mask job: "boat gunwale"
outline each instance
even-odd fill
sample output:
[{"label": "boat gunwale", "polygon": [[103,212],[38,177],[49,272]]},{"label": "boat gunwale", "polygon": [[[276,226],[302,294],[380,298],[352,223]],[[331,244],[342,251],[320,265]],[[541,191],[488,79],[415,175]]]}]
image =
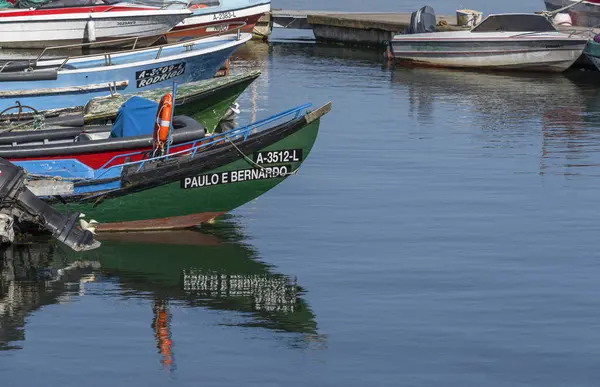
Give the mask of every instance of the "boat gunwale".
[{"label": "boat gunwale", "polygon": [[[226,49],[244,44],[252,38],[252,33],[240,33],[239,39],[237,35],[231,34],[219,36],[201,37],[195,39],[182,42],[178,42],[157,46],[125,51],[119,51],[115,53],[111,53],[87,55],[72,57],[66,59],[51,59],[38,61],[37,65],[41,67],[46,67],[59,66],[58,75],[76,74],[84,72],[95,72],[127,68],[163,62],[169,60],[185,59],[191,57],[217,52]],[[141,62],[133,62],[108,66],[101,66],[77,69],[65,69],[63,66],[69,63],[74,64],[96,60],[102,60],[108,55],[112,58],[118,58],[129,55],[146,51],[148,53],[161,51],[165,48],[171,49],[176,48],[192,47],[201,40],[206,40],[217,43],[211,47],[196,49],[186,50],[182,53],[173,55],[159,57]],[[143,36],[144,39],[149,36]],[[219,44],[220,40],[224,42]]]},{"label": "boat gunwale", "polygon": [[0,11],[0,25],[14,23],[27,23],[61,21],[65,20],[72,21],[95,19],[93,20],[110,19],[115,19],[130,18],[135,16],[144,17],[155,17],[162,16],[166,17],[173,16],[183,16],[190,17],[193,13],[187,9],[161,9],[157,8],[153,9],[149,8],[135,11],[113,11],[91,12],[83,13],[85,12],[67,14],[66,12],[62,14],[58,13],[45,15],[17,16],[13,16],[3,15]]}]

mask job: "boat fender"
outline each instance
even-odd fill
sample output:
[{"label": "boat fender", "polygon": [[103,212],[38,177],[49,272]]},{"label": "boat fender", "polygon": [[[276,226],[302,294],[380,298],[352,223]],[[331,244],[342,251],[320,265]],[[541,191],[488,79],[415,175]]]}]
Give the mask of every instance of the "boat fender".
[{"label": "boat fender", "polygon": [[189,132],[196,132],[198,137],[205,137],[205,127],[200,123],[194,119],[190,117],[186,116],[174,116],[172,122],[172,126],[174,131],[181,130],[185,130]]},{"label": "boat fender", "polygon": [[[56,69],[49,69],[45,70],[22,71],[14,72],[0,73],[0,82],[15,82],[32,81],[51,80],[55,80],[58,78]],[[2,92],[0,92],[0,96],[2,96]]]},{"label": "boat fender", "polygon": [[571,16],[567,13],[557,13],[554,17],[553,22],[555,25],[562,26],[572,26],[572,20]]},{"label": "boat fender", "polygon": [[95,23],[91,15],[90,14],[90,18],[88,21],[86,25],[86,31],[87,41],[91,43],[96,41]]},{"label": "boat fender", "polygon": [[56,117],[52,117],[45,120],[45,123],[50,126],[71,127],[84,127],[85,123],[85,118],[83,114],[67,114]]},{"label": "boat fender", "polygon": [[161,99],[159,104],[158,111],[154,128],[153,135],[153,143],[156,148],[162,147],[168,138],[169,129],[171,124],[171,118],[173,102],[172,94],[167,92]]}]

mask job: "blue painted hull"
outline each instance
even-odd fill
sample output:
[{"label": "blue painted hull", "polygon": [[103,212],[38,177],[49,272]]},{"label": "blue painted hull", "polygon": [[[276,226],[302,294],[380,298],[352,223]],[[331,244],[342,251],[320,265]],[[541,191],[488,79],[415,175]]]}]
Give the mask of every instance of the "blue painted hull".
[{"label": "blue painted hull", "polygon": [[153,50],[114,55],[111,66],[105,66],[104,57],[69,62],[58,74],[56,80],[14,81],[0,82],[0,111],[15,105],[16,101],[39,110],[48,110],[84,106],[90,99],[109,95],[112,87],[122,94],[133,94],[151,89],[171,86],[173,82],[184,83],[197,81],[211,78],[237,48],[247,40],[243,39],[238,42],[207,47],[200,45],[191,50],[180,47],[164,48],[159,59],[155,59],[157,51]]}]

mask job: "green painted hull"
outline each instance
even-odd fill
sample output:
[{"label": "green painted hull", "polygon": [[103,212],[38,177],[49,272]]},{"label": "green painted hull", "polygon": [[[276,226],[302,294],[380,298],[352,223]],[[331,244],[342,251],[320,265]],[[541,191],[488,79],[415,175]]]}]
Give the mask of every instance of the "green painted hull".
[{"label": "green painted hull", "polygon": [[[204,125],[207,133],[213,133],[217,128],[220,121],[231,106],[245,89],[260,75],[260,71],[252,71],[252,72],[185,84],[178,86],[175,114],[189,116]],[[115,118],[119,107],[131,97],[127,95],[93,100],[85,108],[84,115],[86,123],[95,123]],[[147,99],[159,102],[163,95],[171,91],[168,87],[146,91],[137,95]]]},{"label": "green painted hull", "polygon": [[[98,231],[118,231],[186,228],[209,221],[218,216],[228,212],[260,196],[285,180],[289,176],[264,178],[250,180],[231,182],[225,184],[205,185],[183,189],[184,180],[178,180],[149,189],[117,197],[107,198],[96,204],[89,202],[75,202],[69,204],[70,210],[84,213],[86,218],[101,222]],[[284,166],[288,172],[297,170],[310,152],[317,137],[320,119],[315,120],[305,124],[293,133],[261,149],[260,152],[288,150],[296,150],[301,156],[298,161],[271,164],[267,166]],[[236,160],[206,172],[202,172],[202,176],[220,175],[234,171],[257,169],[247,160],[236,154]]]},{"label": "green painted hull", "polygon": [[600,43],[596,43],[595,41],[591,40],[589,40],[586,45],[584,52],[591,62],[595,65],[597,70],[600,70]]},{"label": "green painted hull", "polygon": [[584,53],[588,55],[600,58],[600,44],[593,41],[594,40],[589,40],[591,41],[588,41],[584,50]]}]

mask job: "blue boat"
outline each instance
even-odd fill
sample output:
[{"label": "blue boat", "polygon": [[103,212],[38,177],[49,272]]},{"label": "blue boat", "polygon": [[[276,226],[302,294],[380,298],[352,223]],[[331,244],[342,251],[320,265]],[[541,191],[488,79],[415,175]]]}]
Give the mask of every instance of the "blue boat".
[{"label": "blue boat", "polygon": [[26,61],[8,62],[0,67],[0,111],[19,105],[33,108],[40,111],[84,106],[90,99],[115,93],[132,94],[151,89],[169,86],[175,81],[180,84],[212,78],[235,50],[251,38],[251,34],[239,33],[208,38],[200,38],[177,43],[141,49],[58,59],[42,59],[46,50],[34,61]]}]

